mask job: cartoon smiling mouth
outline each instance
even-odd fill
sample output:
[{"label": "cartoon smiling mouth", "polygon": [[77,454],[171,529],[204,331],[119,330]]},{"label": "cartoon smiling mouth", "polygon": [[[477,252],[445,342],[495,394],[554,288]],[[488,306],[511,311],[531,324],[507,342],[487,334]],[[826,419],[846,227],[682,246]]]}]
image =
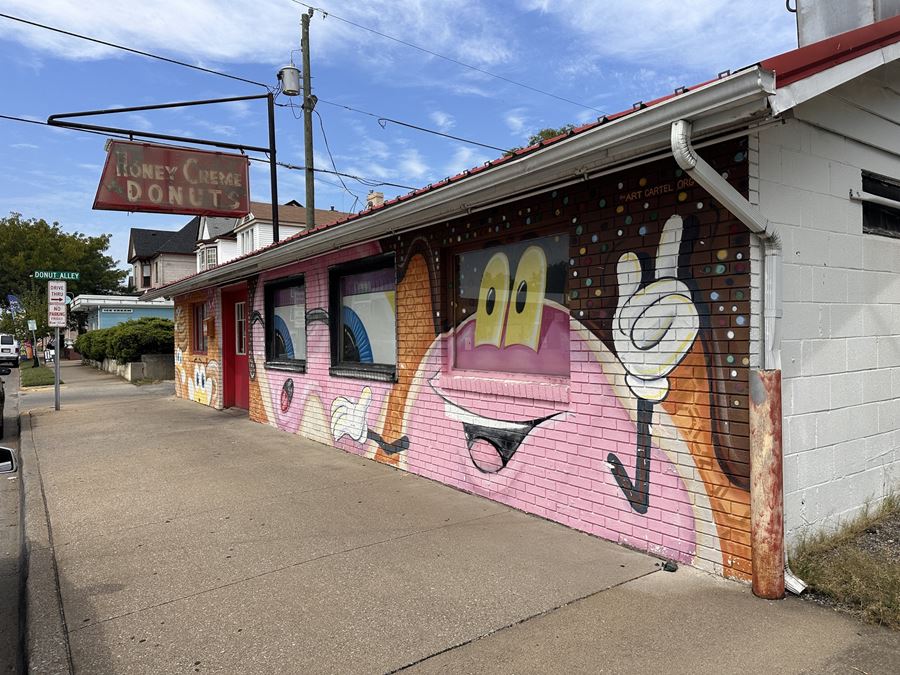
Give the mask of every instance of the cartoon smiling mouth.
[{"label": "cartoon smiling mouth", "polygon": [[[477,469],[484,473],[496,473],[506,466],[530,432],[540,424],[557,416],[562,413],[556,413],[536,419],[513,421],[497,419],[483,416],[473,412],[457,404],[442,391],[436,382],[439,374],[435,374],[428,382],[437,396],[444,400],[446,417],[462,423],[470,458]],[[483,447],[486,443],[490,448]]]}]

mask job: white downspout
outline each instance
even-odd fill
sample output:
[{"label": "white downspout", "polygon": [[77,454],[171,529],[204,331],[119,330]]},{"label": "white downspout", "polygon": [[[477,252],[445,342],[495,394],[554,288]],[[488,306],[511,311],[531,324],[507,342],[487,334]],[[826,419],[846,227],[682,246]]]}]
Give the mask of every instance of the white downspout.
[{"label": "white downspout", "polygon": [[[780,326],[782,314],[782,260],[781,241],[777,228],[762,215],[759,210],[725,180],[718,171],[696,153],[691,144],[692,124],[685,120],[678,120],[671,125],[671,150],[678,165],[693,179],[761,239],[763,246],[761,273],[763,287],[760,337],[762,370],[780,370]],[[790,571],[787,560],[787,545],[784,549],[784,574],[785,588],[798,596],[807,585]]]}]

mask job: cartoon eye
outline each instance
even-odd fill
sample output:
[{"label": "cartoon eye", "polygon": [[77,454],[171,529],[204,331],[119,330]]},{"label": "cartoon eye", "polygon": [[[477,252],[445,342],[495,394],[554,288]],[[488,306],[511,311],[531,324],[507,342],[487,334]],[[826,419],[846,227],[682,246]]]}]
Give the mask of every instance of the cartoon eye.
[{"label": "cartoon eye", "polygon": [[200,386],[202,389],[206,389],[205,388],[206,381],[205,372],[202,372],[200,378],[201,378],[201,382]]},{"label": "cartoon eye", "polygon": [[502,335],[509,297],[509,262],[506,254],[498,252],[493,255],[485,267],[480,285],[478,302],[476,314],[475,345],[490,344],[499,347]]},{"label": "cartoon eye", "polygon": [[195,382],[197,387],[201,387],[200,386],[201,377],[199,369],[195,372]]},{"label": "cartoon eye", "polygon": [[505,345],[522,344],[537,352],[540,336],[547,275],[547,260],[543,249],[537,246],[530,246],[524,252],[517,267],[513,288],[514,297],[507,321],[505,341]]}]

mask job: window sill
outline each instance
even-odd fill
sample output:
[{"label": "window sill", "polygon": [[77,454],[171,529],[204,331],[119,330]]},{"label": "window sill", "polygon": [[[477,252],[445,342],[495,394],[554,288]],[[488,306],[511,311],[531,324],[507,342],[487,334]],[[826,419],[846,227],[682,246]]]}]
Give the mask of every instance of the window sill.
[{"label": "window sill", "polygon": [[362,365],[339,365],[329,367],[329,374],[333,377],[347,378],[388,382],[392,383],[397,381],[396,372],[396,368],[392,366]]},{"label": "window sill", "polygon": [[547,403],[568,404],[570,400],[570,386],[567,378],[536,377],[528,380],[512,377],[508,374],[500,373],[474,373],[470,371],[451,371],[440,374],[437,384],[443,389],[463,392],[501,396],[513,399],[524,399]]},{"label": "window sill", "polygon": [[304,374],[306,373],[306,362],[297,362],[293,363],[287,362],[281,362],[267,361],[263,364],[266,370],[286,371]]}]

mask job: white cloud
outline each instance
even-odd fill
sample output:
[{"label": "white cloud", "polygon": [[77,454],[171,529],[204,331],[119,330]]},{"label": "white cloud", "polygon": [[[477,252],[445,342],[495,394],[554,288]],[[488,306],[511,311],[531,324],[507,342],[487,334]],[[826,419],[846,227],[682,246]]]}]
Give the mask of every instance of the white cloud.
[{"label": "white cloud", "polygon": [[420,181],[428,174],[429,168],[417,149],[409,149],[400,156],[399,167],[401,174],[415,182]]},{"label": "white cloud", "polygon": [[452,176],[458,174],[464,170],[474,168],[495,157],[489,156],[480,151],[467,146],[458,145],[450,160],[445,167],[446,176]]},{"label": "white cloud", "polygon": [[512,133],[513,135],[520,136],[526,131],[527,119],[524,114],[524,109],[520,108],[516,108],[507,112],[504,117],[504,121]]},{"label": "white cloud", "polygon": [[451,114],[438,110],[430,112],[429,116],[436,126],[438,130],[446,133],[454,127],[456,123],[454,118]]},{"label": "white cloud", "polygon": [[577,40],[579,51],[596,59],[614,59],[633,64],[676,64],[690,70],[713,74],[727,68],[741,67],[797,46],[794,17],[773,0],[767,4],[780,7],[769,7],[756,0],[683,0],[677,3],[670,0],[645,0],[639,4],[624,0],[607,0],[600,9],[597,4],[580,0],[518,0],[522,10],[542,12],[545,21],[551,20],[560,24],[565,32]]},{"label": "white cloud", "polygon": [[20,149],[37,149],[40,147],[34,144],[28,143],[16,143],[10,145],[11,148]]},{"label": "white cloud", "polygon": [[[157,0],[129,5],[126,13],[115,0],[92,0],[88,12],[83,4],[64,0],[5,0],[4,11],[17,16],[138,49],[187,59],[195,63],[237,62],[282,65],[289,57],[291,49],[299,48],[299,17],[306,9],[287,0],[258,0],[223,4],[215,0]],[[450,0],[439,3],[423,0],[375,0],[364,3],[346,3],[337,8],[337,15],[385,34],[397,36],[433,51],[483,68],[512,61],[515,40],[501,11],[475,0]],[[378,57],[387,68],[395,53],[409,54],[409,47],[317,12],[311,23],[311,43],[315,58],[365,57],[367,63]],[[0,35],[54,56],[79,60],[89,60],[123,54],[112,48],[6,20],[0,24]],[[424,61],[437,58],[419,53]],[[276,78],[273,69],[267,82]]]}]

